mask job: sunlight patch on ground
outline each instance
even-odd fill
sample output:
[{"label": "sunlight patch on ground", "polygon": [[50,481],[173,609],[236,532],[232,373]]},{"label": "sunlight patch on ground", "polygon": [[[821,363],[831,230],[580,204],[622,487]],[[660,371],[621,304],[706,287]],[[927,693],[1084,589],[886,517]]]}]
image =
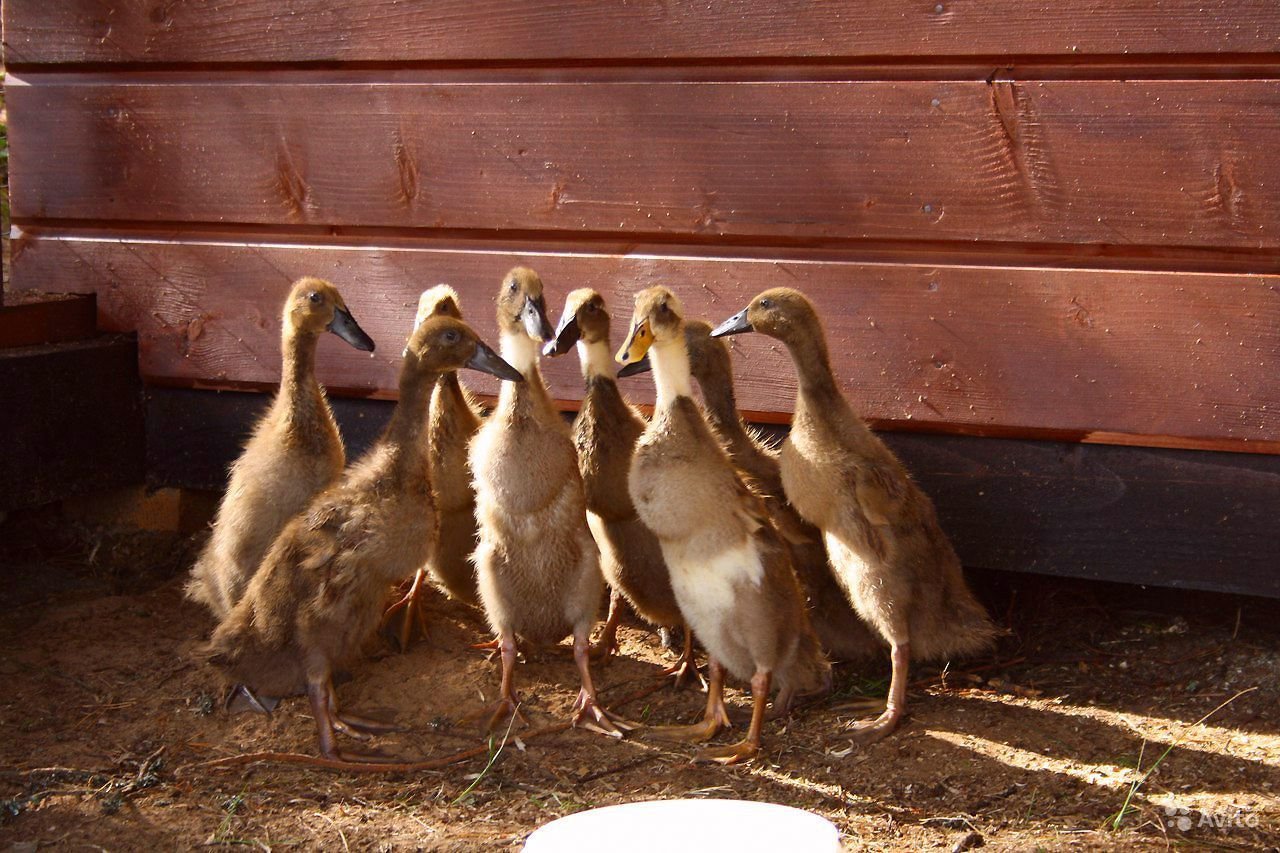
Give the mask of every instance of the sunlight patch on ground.
[{"label": "sunlight patch on ground", "polygon": [[926,736],[978,753],[991,760],[1030,771],[1051,772],[1071,777],[1087,784],[1114,789],[1126,787],[1138,778],[1138,774],[1132,769],[1110,764],[1088,764],[1076,759],[1069,760],[1057,758],[977,736],[932,730],[925,732]]}]

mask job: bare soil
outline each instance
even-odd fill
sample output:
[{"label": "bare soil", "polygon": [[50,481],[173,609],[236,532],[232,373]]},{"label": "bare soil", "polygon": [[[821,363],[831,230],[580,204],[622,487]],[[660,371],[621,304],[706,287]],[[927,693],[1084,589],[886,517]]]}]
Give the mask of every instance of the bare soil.
[{"label": "bare soil", "polygon": [[[221,845],[342,849],[515,849],[541,823],[582,809],[648,798],[727,796],[803,806],[836,822],[849,849],[965,849],[1160,848],[1176,845],[1249,850],[1280,844],[1280,602],[1020,576],[974,574],[977,589],[1011,633],[989,659],[916,670],[906,725],[886,742],[853,746],[846,729],[854,715],[836,707],[854,697],[883,695],[888,667],[837,667],[837,695],[804,708],[789,721],[768,725],[764,756],[743,768],[691,765],[692,749],[635,737],[619,743],[578,729],[485,739],[469,715],[495,694],[498,667],[468,645],[487,637],[481,618],[436,596],[429,604],[430,636],[400,655],[381,645],[338,691],[345,708],[396,718],[409,732],[380,739],[379,749],[412,758],[441,757],[479,748],[477,756],[437,771],[366,775],[271,761],[209,766],[210,761],[263,751],[315,755],[314,728],[304,699],[287,699],[271,717],[222,712],[218,676],[192,659],[211,620],[180,595],[181,578],[198,542],[162,534],[86,528],[65,519],[18,514],[0,527],[0,849],[186,847]],[[700,693],[662,689],[641,698],[669,657],[652,634],[635,624],[621,630],[622,657],[597,672],[606,703],[649,724],[693,721],[703,707]],[[565,720],[577,688],[572,661],[553,650],[519,667],[518,679],[535,731]],[[744,723],[750,700],[736,684],[731,705]]]}]

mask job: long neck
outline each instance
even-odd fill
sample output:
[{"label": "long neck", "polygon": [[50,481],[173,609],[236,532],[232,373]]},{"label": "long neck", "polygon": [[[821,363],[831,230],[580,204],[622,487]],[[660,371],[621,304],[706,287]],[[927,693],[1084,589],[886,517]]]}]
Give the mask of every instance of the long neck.
[{"label": "long neck", "polygon": [[500,349],[503,359],[528,379],[532,378],[537,369],[539,360],[539,344],[522,331],[511,331],[503,330],[500,334]]},{"label": "long neck", "polygon": [[282,334],[282,356],[281,389],[280,398],[285,399],[296,399],[305,392],[319,388],[314,373],[318,335],[312,333],[298,332],[286,321]]},{"label": "long neck", "polygon": [[616,374],[610,350],[609,341],[603,340],[592,341],[579,340],[576,345],[578,352],[581,368],[584,378],[589,380],[594,377],[614,378]]},{"label": "long neck", "polygon": [[821,329],[814,328],[803,334],[793,336],[785,342],[791,353],[796,366],[801,394],[811,400],[816,401],[830,400],[840,396],[831,367],[827,346]]},{"label": "long neck", "polygon": [[711,378],[708,382],[698,381],[703,393],[706,414],[709,422],[716,431],[729,445],[730,454],[736,459],[757,450],[741,420],[737,407],[732,377],[726,376]]},{"label": "long neck", "polygon": [[690,361],[683,335],[677,335],[667,340],[653,343],[649,351],[657,394],[657,405],[661,408],[670,407],[679,396],[692,397]]},{"label": "long neck", "polygon": [[426,467],[425,460],[426,448],[423,436],[427,423],[427,415],[433,389],[440,374],[419,372],[407,367],[401,373],[399,385],[399,400],[383,434],[383,443],[391,448],[396,457],[396,467],[402,475],[410,476],[425,475]]}]

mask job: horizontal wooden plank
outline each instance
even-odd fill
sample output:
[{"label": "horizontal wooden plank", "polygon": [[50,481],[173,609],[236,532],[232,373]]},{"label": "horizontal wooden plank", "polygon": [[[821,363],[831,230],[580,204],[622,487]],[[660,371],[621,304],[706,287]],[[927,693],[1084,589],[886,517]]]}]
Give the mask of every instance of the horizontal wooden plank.
[{"label": "horizontal wooden plank", "polygon": [[988,0],[979,4],[947,0],[862,0],[858,2],[811,3],[806,0],[628,3],[564,0],[530,3],[519,0],[436,0],[428,4],[373,0],[334,4],[317,0],[204,3],[158,3],[151,0],[6,0],[4,7],[5,46],[8,63],[149,62],[498,62],[726,58],[782,58],[1043,55],[1077,57],[1090,54],[1267,53],[1280,47],[1280,10],[1272,0]]},{"label": "horizontal wooden plank", "polygon": [[[942,523],[967,566],[1280,597],[1280,576],[1274,555],[1280,552],[1280,527],[1274,524],[1275,495],[1280,492],[1280,457],[1233,454],[1069,445],[1059,443],[898,434],[884,436],[936,503]],[[148,473],[150,485],[222,490],[226,472],[265,403],[265,395],[152,388],[147,401]],[[337,399],[333,405],[352,458],[368,446],[389,415],[387,402]]]},{"label": "horizontal wooden plank", "polygon": [[160,83],[150,76],[130,84],[111,76],[36,75],[8,87],[14,220],[114,220],[643,234],[702,241],[731,237],[820,245],[866,239],[1280,248],[1280,206],[1270,203],[1280,189],[1280,81],[998,82],[431,84],[264,82],[246,75],[240,82]]},{"label": "horizontal wooden plank", "polygon": [[[339,285],[358,320],[380,345],[375,354],[358,353],[330,335],[321,341],[321,381],[346,394],[390,396],[419,291],[443,280],[460,290],[468,318],[491,340],[495,334],[491,303],[501,275],[517,262],[530,264],[542,273],[555,314],[568,290],[586,285],[602,291],[614,311],[614,339],[621,339],[635,290],[659,282],[680,292],[691,314],[716,319],[732,314],[754,293],[779,283],[799,287],[817,303],[825,319],[839,376],[863,413],[885,426],[1006,435],[1054,435],[1068,440],[1280,451],[1280,276],[977,267],[489,251],[457,246],[389,248],[191,243],[44,235],[26,235],[16,244],[14,270],[19,285],[97,292],[102,321],[114,329],[138,331],[142,370],[150,382],[215,385],[274,383],[278,377],[278,307],[290,281],[303,274],[323,275]],[[793,405],[793,370],[788,358],[770,339],[748,334],[734,339],[741,406],[756,413],[787,413]],[[571,401],[581,397],[581,380],[574,356],[543,362],[556,397]],[[650,381],[629,380],[626,393],[641,401],[653,399]],[[469,375],[466,381],[487,394],[496,388],[488,379]]]},{"label": "horizontal wooden plank", "polygon": [[143,482],[144,447],[142,385],[138,374],[136,345],[132,338],[121,335],[101,335],[87,340],[0,350],[0,410],[3,414],[3,428],[0,432],[0,511],[40,505],[70,496]]}]

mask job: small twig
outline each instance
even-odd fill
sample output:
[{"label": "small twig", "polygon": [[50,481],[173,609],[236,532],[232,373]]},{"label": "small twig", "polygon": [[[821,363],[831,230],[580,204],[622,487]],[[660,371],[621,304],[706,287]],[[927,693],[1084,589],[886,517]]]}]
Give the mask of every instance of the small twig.
[{"label": "small twig", "polygon": [[617,765],[584,775],[575,781],[579,785],[598,780],[605,777],[630,770],[657,759],[659,755],[654,753]]},{"label": "small twig", "polygon": [[938,675],[908,683],[910,688],[916,688],[929,686],[938,681],[944,674],[952,677],[978,673],[995,669],[999,669],[1026,662],[1026,657],[1017,657],[1003,661],[999,661],[986,665],[968,668],[963,670],[948,673],[946,670]]}]

